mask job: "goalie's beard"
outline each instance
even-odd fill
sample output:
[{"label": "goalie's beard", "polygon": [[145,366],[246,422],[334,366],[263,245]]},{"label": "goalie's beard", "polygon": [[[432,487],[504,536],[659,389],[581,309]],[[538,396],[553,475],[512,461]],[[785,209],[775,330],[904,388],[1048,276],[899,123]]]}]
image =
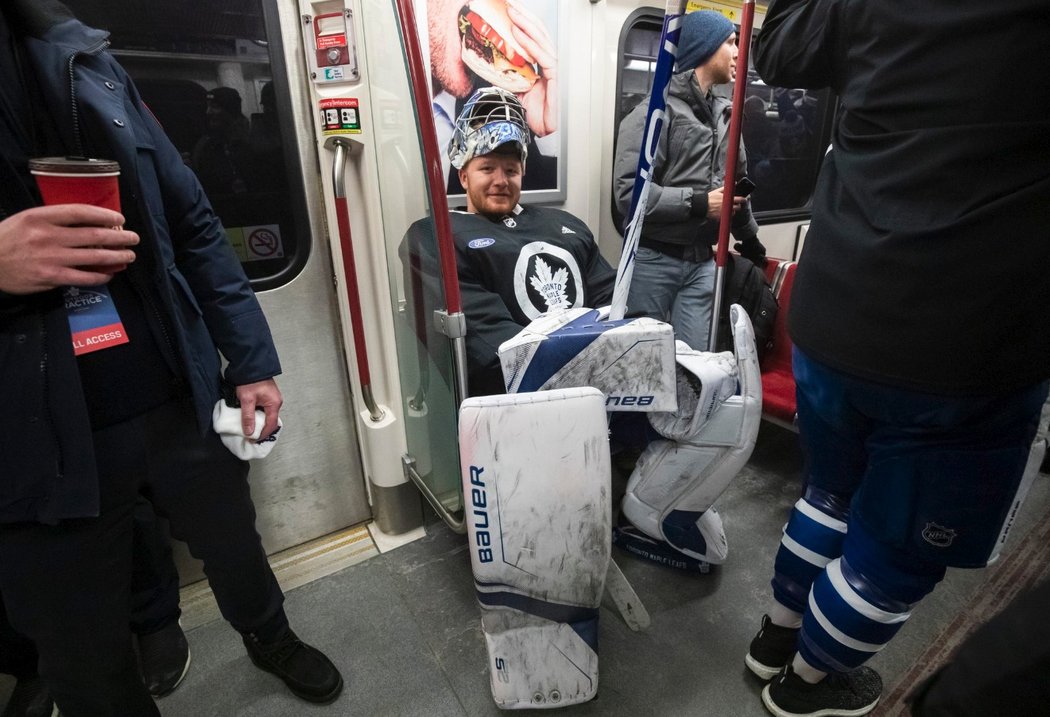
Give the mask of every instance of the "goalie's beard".
[{"label": "goalie's beard", "polygon": [[478,210],[475,213],[485,218],[494,223],[501,223],[505,217],[509,216],[506,212],[489,212]]}]

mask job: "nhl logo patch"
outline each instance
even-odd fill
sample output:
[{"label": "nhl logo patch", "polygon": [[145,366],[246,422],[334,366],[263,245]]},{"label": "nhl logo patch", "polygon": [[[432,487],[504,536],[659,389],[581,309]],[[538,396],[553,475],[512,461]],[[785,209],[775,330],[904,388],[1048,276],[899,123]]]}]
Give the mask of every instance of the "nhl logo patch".
[{"label": "nhl logo patch", "polygon": [[957,534],[955,530],[941,526],[932,522],[928,522],[922,532],[922,536],[925,541],[936,547],[942,548],[946,548],[950,546]]},{"label": "nhl logo patch", "polygon": [[503,218],[503,223],[509,228],[514,228],[518,225],[516,221],[512,216],[507,216]]}]

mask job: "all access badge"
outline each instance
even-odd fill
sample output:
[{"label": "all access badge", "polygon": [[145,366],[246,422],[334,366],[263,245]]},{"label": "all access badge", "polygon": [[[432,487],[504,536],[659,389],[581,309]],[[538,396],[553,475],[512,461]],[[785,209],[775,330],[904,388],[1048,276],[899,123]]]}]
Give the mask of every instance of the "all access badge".
[{"label": "all access badge", "polygon": [[74,352],[77,356],[130,342],[108,289],[104,285],[96,287],[67,287],[63,294],[71,332]]}]

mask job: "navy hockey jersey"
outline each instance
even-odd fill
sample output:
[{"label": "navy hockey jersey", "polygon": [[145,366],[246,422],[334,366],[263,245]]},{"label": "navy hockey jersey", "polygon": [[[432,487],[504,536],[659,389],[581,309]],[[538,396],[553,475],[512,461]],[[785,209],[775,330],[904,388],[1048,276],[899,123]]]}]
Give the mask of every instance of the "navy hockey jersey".
[{"label": "navy hockey jersey", "polygon": [[[467,325],[467,349],[470,396],[504,392],[497,350],[500,344],[513,336],[540,314],[556,308],[597,307],[610,303],[616,273],[602,257],[587,225],[567,212],[551,208],[518,206],[513,213],[494,221],[482,215],[456,211],[450,213],[463,307]],[[432,220],[428,218],[415,222],[409,229],[400,249],[417,315],[417,334],[429,331],[433,310],[445,306],[440,286],[438,254]],[[435,339],[420,335],[426,343]]]}]

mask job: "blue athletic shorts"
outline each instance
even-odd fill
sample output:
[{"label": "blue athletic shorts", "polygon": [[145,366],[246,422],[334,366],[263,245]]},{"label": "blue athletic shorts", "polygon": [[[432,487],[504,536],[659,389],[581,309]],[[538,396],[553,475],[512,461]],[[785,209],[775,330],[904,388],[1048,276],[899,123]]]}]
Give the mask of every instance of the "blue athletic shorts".
[{"label": "blue athletic shorts", "polygon": [[987,564],[1011,514],[1050,382],[1007,393],[976,397],[937,396],[885,386],[839,372],[806,356],[796,347],[793,356],[800,435],[805,461],[804,478],[814,486],[851,498],[849,522],[860,521],[873,538],[926,560],[953,567],[979,567]]}]

